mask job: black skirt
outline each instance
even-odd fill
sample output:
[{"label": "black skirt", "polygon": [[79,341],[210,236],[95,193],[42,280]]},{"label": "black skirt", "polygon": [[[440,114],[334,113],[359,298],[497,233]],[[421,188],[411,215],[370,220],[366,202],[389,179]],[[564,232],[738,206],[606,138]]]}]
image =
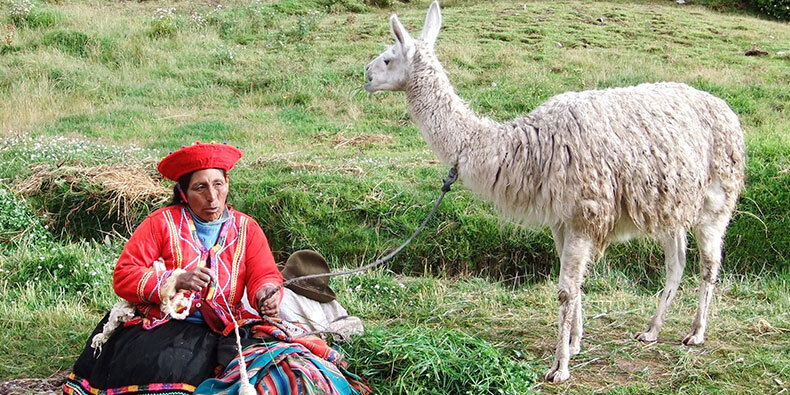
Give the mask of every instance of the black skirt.
[{"label": "black skirt", "polygon": [[[112,394],[153,394],[157,393],[180,394],[189,394],[204,380],[212,377],[229,363],[236,354],[235,337],[225,337],[212,331],[207,325],[175,320],[170,321],[150,330],[144,330],[141,325],[117,328],[98,353],[90,345],[92,337],[101,332],[108,318],[109,313],[101,321],[88,339],[84,350],[75,363],[73,372],[64,386],[64,393],[77,394],[111,390]],[[250,338],[248,328],[241,328],[242,344],[248,345],[258,340]]]}]

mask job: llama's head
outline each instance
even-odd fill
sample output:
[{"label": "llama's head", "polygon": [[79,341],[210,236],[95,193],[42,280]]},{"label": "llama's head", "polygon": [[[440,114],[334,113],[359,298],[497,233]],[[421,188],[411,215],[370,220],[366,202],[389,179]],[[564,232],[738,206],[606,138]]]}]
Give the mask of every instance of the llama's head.
[{"label": "llama's head", "polygon": [[406,90],[412,67],[412,63],[416,51],[432,51],[441,26],[441,14],[438,1],[434,1],[429,8],[421,35],[417,40],[422,42],[422,46],[414,40],[394,13],[390,18],[391,30],[396,40],[395,44],[391,46],[366,66],[366,72],[368,83],[363,87],[369,92],[375,92],[380,90],[401,91]]}]

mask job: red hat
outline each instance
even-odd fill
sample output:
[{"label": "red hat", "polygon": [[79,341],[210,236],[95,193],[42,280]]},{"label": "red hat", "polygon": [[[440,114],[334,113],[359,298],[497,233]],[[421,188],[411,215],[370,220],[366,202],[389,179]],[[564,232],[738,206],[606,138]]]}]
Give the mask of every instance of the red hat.
[{"label": "red hat", "polygon": [[179,150],[171,153],[159,162],[158,168],[159,172],[165,177],[176,182],[184,175],[198,170],[214,168],[225,170],[227,172],[233,168],[236,163],[242,156],[242,152],[237,148],[226,143],[220,144],[213,143],[205,144],[198,142],[190,146],[184,146]]}]

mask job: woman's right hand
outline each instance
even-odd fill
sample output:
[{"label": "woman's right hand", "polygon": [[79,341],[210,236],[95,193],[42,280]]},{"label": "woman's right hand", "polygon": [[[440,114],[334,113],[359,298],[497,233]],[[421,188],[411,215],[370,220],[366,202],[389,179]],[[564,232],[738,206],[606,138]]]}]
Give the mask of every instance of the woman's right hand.
[{"label": "woman's right hand", "polygon": [[197,267],[181,274],[177,277],[175,286],[177,290],[182,290],[199,291],[209,285],[214,275],[210,268],[204,267]]}]

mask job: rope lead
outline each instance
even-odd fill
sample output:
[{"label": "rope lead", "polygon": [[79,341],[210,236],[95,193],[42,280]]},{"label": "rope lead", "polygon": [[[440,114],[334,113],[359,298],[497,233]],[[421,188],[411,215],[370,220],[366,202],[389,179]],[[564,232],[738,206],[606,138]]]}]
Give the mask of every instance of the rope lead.
[{"label": "rope lead", "polygon": [[329,277],[352,274],[364,271],[379,265],[389,260],[393,257],[409,244],[425,227],[437,210],[446,193],[451,190],[451,186],[457,179],[457,170],[454,165],[449,171],[447,177],[443,180],[443,184],[441,188],[442,194],[435,204],[432,210],[423,222],[407,240],[401,245],[384,257],[364,266],[350,270],[338,272],[315,274],[298,277],[285,281],[277,287],[269,291],[262,300],[266,300],[278,292],[284,287],[293,283],[310,279]]}]

